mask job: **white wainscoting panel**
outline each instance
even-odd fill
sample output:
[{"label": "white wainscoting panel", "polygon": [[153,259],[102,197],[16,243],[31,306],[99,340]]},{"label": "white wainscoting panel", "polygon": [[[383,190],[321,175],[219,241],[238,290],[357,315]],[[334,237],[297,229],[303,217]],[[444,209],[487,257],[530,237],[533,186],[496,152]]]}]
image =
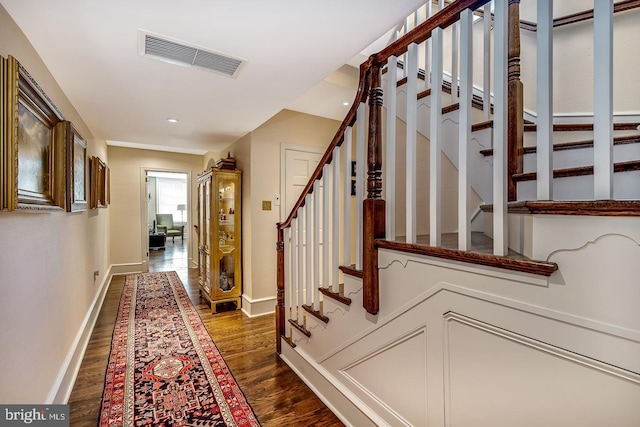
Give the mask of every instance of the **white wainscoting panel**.
[{"label": "white wainscoting panel", "polygon": [[640,378],[614,367],[538,341],[533,340],[494,326],[458,315],[448,314],[447,318],[447,368],[445,372],[447,395],[447,418],[452,426],[463,427],[490,427],[589,426],[640,426],[640,411],[636,408],[640,398]]}]

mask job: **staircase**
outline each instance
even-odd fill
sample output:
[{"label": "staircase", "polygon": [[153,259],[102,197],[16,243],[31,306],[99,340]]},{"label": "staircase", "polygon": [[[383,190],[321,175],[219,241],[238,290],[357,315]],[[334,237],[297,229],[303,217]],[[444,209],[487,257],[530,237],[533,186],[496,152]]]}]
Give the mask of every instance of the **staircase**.
[{"label": "staircase", "polygon": [[[426,19],[361,65],[357,98],[287,220],[278,225],[278,299],[276,323],[278,353],[346,424],[354,426],[566,426],[640,426],[640,209],[640,131],[638,117],[619,116],[613,111],[613,73],[595,63],[594,113],[590,124],[553,115],[553,68],[542,66],[551,59],[554,36],[551,2],[538,2],[537,24],[520,22],[518,1],[496,0],[458,0],[446,5],[428,3],[420,13]],[[612,5],[596,1],[590,24],[596,43],[594,56],[603,62],[612,56],[610,40],[615,11],[640,17],[636,2],[625,1]],[[537,80],[520,82],[519,43],[522,26],[537,29]],[[525,111],[522,95],[535,86],[538,114]],[[472,66],[479,51],[486,53],[480,78]],[[638,81],[625,83],[639,94]],[[563,25],[571,19],[555,19]]]}]

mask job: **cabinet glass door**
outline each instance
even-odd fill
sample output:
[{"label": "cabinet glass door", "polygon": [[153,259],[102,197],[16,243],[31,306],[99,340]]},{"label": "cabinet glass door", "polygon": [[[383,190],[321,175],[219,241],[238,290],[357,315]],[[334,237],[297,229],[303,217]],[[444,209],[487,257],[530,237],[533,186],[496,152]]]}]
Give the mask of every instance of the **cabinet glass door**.
[{"label": "cabinet glass door", "polygon": [[218,187],[219,206],[218,217],[219,224],[218,231],[218,248],[220,253],[219,264],[219,289],[223,292],[229,292],[233,290],[235,286],[235,250],[236,246],[235,209],[236,185],[234,181],[230,179],[220,179]]}]

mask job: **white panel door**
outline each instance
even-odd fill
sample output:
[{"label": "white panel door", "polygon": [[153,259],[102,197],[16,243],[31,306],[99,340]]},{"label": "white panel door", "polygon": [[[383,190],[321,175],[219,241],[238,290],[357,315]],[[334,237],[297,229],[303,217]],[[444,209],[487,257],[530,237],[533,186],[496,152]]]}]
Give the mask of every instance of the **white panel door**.
[{"label": "white panel door", "polygon": [[284,221],[288,216],[299,197],[322,157],[323,153],[313,148],[306,149],[286,147],[284,150],[284,173],[283,210],[281,216]]}]

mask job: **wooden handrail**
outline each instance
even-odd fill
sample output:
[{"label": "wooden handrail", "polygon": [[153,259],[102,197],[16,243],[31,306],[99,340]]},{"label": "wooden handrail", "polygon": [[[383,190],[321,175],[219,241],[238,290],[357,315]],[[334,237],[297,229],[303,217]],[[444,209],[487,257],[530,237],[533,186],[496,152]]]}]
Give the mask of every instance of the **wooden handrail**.
[{"label": "wooden handrail", "polygon": [[413,43],[420,44],[429,38],[433,30],[439,27],[444,29],[458,21],[460,16],[461,12],[469,8],[474,10],[489,2],[491,0],[458,0],[445,7],[430,18],[382,50],[378,53],[373,55],[376,64],[381,65],[386,63],[390,56],[399,56],[406,52],[408,46]]},{"label": "wooden handrail", "polygon": [[313,182],[322,177],[323,167],[331,161],[335,147],[341,146],[343,142],[344,134],[347,128],[355,123],[357,111],[360,104],[366,101],[368,95],[369,83],[369,72],[372,62],[372,58],[370,58],[360,66],[359,84],[354,101],[344,120],[341,124],[324,154],[299,197],[285,221],[280,224],[279,228],[289,228],[293,219],[297,216],[297,212],[300,207],[304,206],[306,195],[313,192]]},{"label": "wooden handrail", "polygon": [[444,8],[411,31],[378,53],[371,56],[360,67],[359,83],[354,102],[306,185],[285,221],[277,225],[278,234],[277,247],[277,296],[276,315],[277,351],[280,352],[280,338],[285,336],[285,310],[284,291],[285,287],[284,254],[284,229],[291,227],[293,219],[297,217],[299,209],[304,206],[307,195],[312,193],[314,182],[322,177],[324,166],[331,162],[335,148],[342,145],[347,128],[355,123],[359,105],[369,99],[370,104],[369,119],[369,130],[367,146],[367,197],[363,202],[363,306],[370,314],[375,314],[379,311],[378,249],[374,241],[385,237],[385,201],[381,198],[382,188],[382,105],[381,70],[391,55],[399,56],[407,51],[409,45],[413,43],[421,43],[428,39],[434,29],[447,27],[458,21],[462,12],[467,9],[478,9],[490,0],[458,0]]},{"label": "wooden handrail", "polygon": [[290,227],[292,221],[297,215],[298,209],[304,205],[306,195],[313,192],[313,182],[322,177],[323,166],[331,161],[334,148],[342,145],[344,134],[347,128],[355,123],[357,111],[359,104],[366,101],[370,85],[369,81],[371,69],[374,65],[380,68],[384,65],[390,56],[394,55],[398,56],[405,52],[411,43],[420,43],[428,39],[435,28],[446,28],[459,20],[460,13],[467,8],[477,9],[491,0],[459,0],[452,3],[412,30],[394,42],[378,53],[373,55],[360,66],[360,72],[359,83],[354,102],[331,142],[292,209],[287,218],[279,227],[284,228]]}]

